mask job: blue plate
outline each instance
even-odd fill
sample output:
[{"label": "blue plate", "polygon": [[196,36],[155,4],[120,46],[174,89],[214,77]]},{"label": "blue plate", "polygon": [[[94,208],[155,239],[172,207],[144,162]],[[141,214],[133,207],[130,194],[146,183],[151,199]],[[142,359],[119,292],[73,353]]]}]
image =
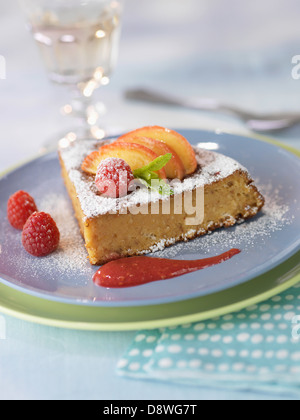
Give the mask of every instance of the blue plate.
[{"label": "blue plate", "polygon": [[[220,230],[184,244],[178,244],[152,255],[166,258],[187,259],[203,258],[220,254],[233,247],[241,249],[242,253],[222,264],[177,278],[126,289],[105,289],[95,286],[91,280],[97,268],[90,266],[84,246],[60,173],[60,168],[56,152],[39,158],[5,175],[0,181],[0,282],[30,295],[63,303],[93,306],[138,306],[170,303],[208,295],[239,285],[272,269],[296,253],[300,248],[300,182],[300,160],[293,154],[272,144],[238,135],[191,130],[178,130],[194,145],[201,143],[202,147],[222,153],[236,159],[247,168],[266,199],[266,206],[260,214],[251,220],[234,227]],[[21,242],[21,233],[10,226],[6,217],[6,204],[9,196],[19,189],[27,190],[35,199],[39,209],[51,213],[61,230],[61,246],[57,252],[43,259],[31,257],[23,248]]]}]

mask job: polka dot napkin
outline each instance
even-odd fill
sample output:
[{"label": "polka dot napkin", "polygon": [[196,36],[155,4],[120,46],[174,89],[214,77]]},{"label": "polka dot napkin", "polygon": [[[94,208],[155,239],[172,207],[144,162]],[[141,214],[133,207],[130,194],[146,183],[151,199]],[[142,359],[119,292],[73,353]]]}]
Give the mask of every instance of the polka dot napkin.
[{"label": "polka dot napkin", "polygon": [[248,308],[242,311],[208,321],[161,329],[140,331],[135,337],[134,341],[118,364],[117,371],[119,375],[136,378],[151,379],[174,382],[199,386],[207,386],[237,390],[263,391],[284,394],[288,397],[300,397],[300,283],[290,290],[263,303]]}]

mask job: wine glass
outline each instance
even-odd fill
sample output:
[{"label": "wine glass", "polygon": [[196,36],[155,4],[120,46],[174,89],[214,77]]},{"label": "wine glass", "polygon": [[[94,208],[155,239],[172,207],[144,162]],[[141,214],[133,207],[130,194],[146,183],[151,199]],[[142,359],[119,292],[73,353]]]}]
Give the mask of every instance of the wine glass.
[{"label": "wine glass", "polygon": [[110,76],[116,65],[118,54],[123,4],[123,0],[19,0],[28,22],[30,29],[37,44],[49,77],[51,81],[69,87],[71,94],[71,102],[63,107],[63,114],[76,117],[71,132],[63,135],[60,141],[68,142],[83,138],[102,139],[108,132],[98,123],[105,110],[103,103],[97,103],[94,97],[94,92],[101,86],[108,84]]}]

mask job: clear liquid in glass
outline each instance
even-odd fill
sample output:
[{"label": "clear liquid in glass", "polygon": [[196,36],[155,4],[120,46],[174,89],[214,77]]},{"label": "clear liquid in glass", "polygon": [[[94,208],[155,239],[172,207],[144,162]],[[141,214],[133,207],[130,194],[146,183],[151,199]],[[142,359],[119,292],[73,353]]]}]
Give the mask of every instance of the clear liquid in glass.
[{"label": "clear liquid in glass", "polygon": [[73,23],[64,23],[54,16],[45,14],[39,23],[32,22],[31,27],[35,41],[37,42],[43,60],[49,74],[50,79],[55,82],[65,84],[75,84],[87,82],[91,80],[98,80],[101,84],[101,80],[109,77],[117,62],[120,33],[120,11],[117,9],[111,9],[101,14],[98,18],[88,19],[84,18]]}]

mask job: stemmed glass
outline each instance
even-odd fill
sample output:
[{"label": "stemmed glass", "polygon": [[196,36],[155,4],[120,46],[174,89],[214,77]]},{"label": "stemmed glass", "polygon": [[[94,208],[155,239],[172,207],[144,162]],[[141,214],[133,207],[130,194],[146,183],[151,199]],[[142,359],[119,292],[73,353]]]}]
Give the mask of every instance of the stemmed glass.
[{"label": "stemmed glass", "polygon": [[66,140],[68,142],[84,138],[90,138],[101,139],[107,134],[105,129],[98,123],[105,108],[103,104],[97,103],[94,97],[94,92],[101,86],[108,84],[110,76],[116,65],[118,56],[123,0],[19,0],[28,22],[31,31],[38,46],[49,77],[51,81],[68,87],[71,93],[71,102],[63,107],[64,115],[71,115],[75,117],[74,124],[70,132],[61,136],[61,141]]}]

